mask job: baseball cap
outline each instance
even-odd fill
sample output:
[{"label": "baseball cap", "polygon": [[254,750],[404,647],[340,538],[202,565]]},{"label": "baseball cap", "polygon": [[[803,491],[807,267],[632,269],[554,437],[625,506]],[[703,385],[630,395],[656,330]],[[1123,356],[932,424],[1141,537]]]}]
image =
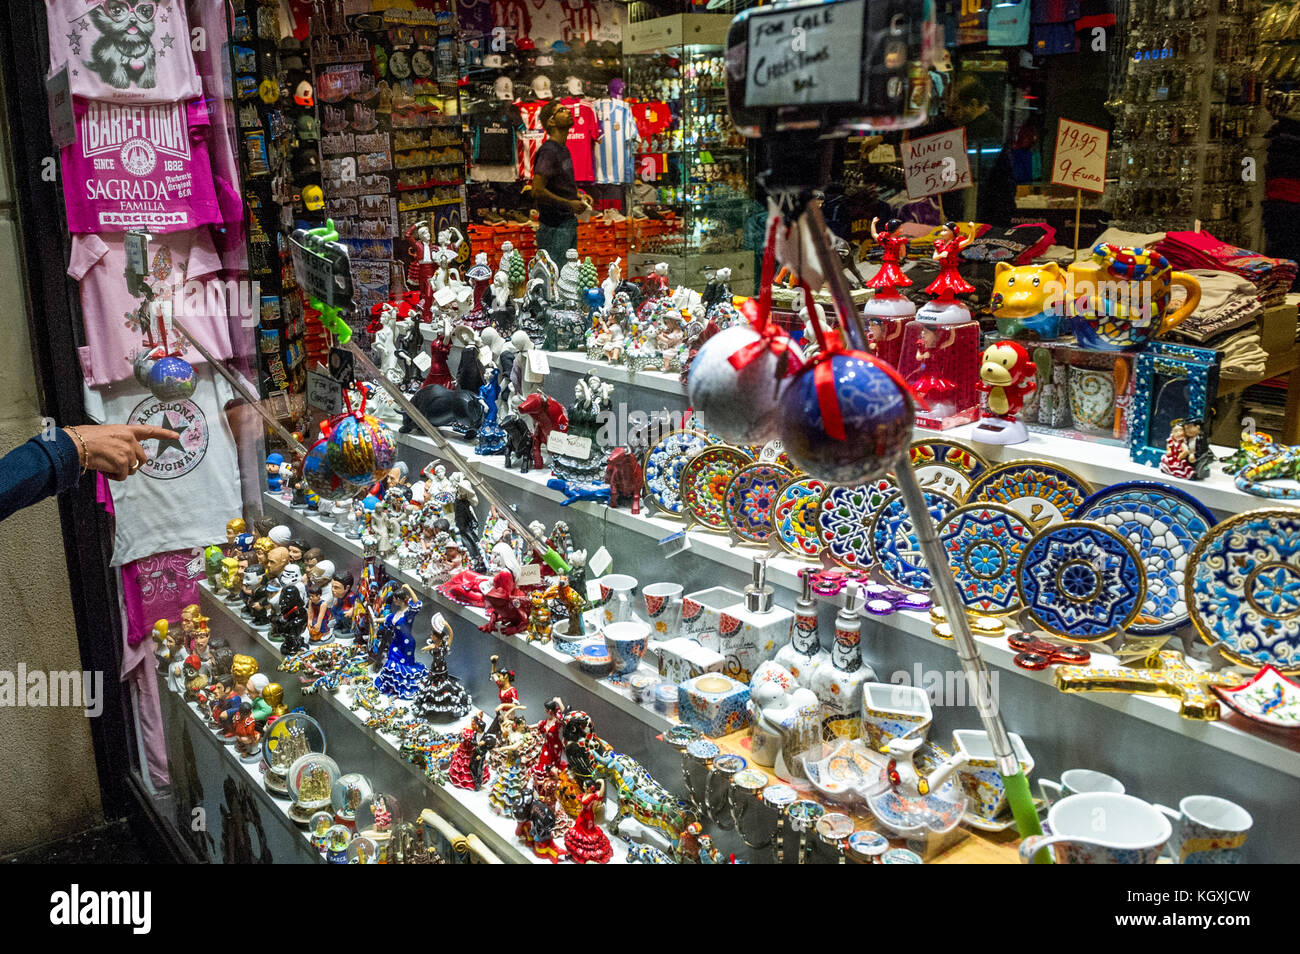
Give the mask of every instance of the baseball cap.
[{"label": "baseball cap", "polygon": [[323,192],[320,186],[312,184],[306,186],[302,189],[301,196],[305,207],[309,210],[316,211],[323,208],[325,203]]}]

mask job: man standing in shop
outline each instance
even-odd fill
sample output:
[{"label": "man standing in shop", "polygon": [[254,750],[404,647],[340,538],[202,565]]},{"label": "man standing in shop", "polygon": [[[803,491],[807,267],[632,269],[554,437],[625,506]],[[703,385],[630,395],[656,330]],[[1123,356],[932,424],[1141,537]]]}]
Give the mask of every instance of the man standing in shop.
[{"label": "man standing in shop", "polygon": [[539,212],[539,227],[536,238],[538,248],[546,250],[557,267],[564,263],[566,250],[577,247],[577,215],[589,209],[588,203],[580,197],[574,177],[573,161],[565,142],[574,120],[569,108],[553,99],[540,110],[539,121],[547,136],[535,157],[532,184],[533,200]]}]

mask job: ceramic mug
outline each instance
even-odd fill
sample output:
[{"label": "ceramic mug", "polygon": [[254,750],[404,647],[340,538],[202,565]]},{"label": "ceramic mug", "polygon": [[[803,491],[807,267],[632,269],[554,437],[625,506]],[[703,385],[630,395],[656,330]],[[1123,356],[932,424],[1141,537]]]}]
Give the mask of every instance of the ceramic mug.
[{"label": "ceramic mug", "polygon": [[602,604],[602,620],[605,624],[630,620],[633,616],[631,602],[632,593],[638,584],[635,578],[625,574],[608,574],[598,580]]},{"label": "ceramic mug", "polygon": [[1121,794],[1125,794],[1125,786],[1120,781],[1105,773],[1086,769],[1072,769],[1063,772],[1059,782],[1049,779],[1040,779],[1038,783],[1040,794],[1049,806],[1056,801],[1066,796],[1096,792],[1111,792]]},{"label": "ceramic mug", "polygon": [[[958,752],[966,755],[966,761],[956,769],[959,783],[970,800],[967,811],[983,820],[991,822],[997,821],[1007,805],[1005,782],[1000,772],[986,730],[957,730],[953,732],[954,744]],[[1011,746],[1026,777],[1032,772],[1035,762],[1017,733],[1008,733]]]},{"label": "ceramic mug", "polygon": [[[1196,277],[1172,269],[1168,261],[1149,249],[1121,247],[1101,243],[1094,248],[1091,260],[1073,263],[1068,269],[1074,278],[1070,308],[1074,330],[1081,348],[1100,351],[1123,351],[1140,349],[1174,328],[1194,312],[1201,299],[1201,289]],[[1171,290],[1175,285],[1186,289],[1186,299],[1176,308],[1171,309]]]},{"label": "ceramic mug", "polygon": [[862,732],[871,748],[880,753],[887,753],[889,741],[894,738],[913,735],[925,738],[933,717],[928,693],[919,687],[892,683],[864,683],[862,687]]},{"label": "ceramic mug", "polygon": [[1253,824],[1252,816],[1243,808],[1228,800],[1214,796],[1194,795],[1181,799],[1178,811],[1159,804],[1154,806],[1173,821],[1174,833],[1168,844],[1169,853],[1177,864],[1241,864],[1241,849]]},{"label": "ceramic mug", "polygon": [[1112,432],[1114,424],[1116,390],[1114,375],[1112,371],[1071,366],[1069,370],[1069,389],[1070,407],[1075,426],[1081,430],[1091,432]]},{"label": "ceramic mug", "polygon": [[643,588],[642,595],[648,621],[652,629],[652,635],[658,640],[666,640],[679,636],[681,628],[683,587],[679,584],[667,582],[649,584]]},{"label": "ceramic mug", "polygon": [[635,671],[638,667],[645,651],[650,631],[649,625],[638,621],[621,621],[607,624],[603,627],[602,632],[612,665],[611,672],[615,675],[624,675]]},{"label": "ceramic mug", "polygon": [[1057,863],[1078,864],[1154,864],[1171,836],[1172,828],[1164,814],[1153,806],[1130,795],[1111,792],[1094,792],[1064,797],[1049,809],[1047,825],[1054,834],[1028,837],[1022,840],[1019,850],[1021,861],[1028,863],[1041,848],[1053,848]]}]

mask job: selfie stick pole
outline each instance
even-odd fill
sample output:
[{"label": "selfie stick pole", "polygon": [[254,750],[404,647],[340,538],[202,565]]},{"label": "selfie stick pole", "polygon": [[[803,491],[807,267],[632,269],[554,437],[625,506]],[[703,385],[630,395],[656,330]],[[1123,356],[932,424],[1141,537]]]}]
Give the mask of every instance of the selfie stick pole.
[{"label": "selfie stick pole", "polygon": [[[564,558],[528,528],[518,516],[468,462],[410,401],[400,389],[382,373],[352,338],[352,330],[342,318],[343,306],[331,307],[312,295],[311,306],[321,312],[322,323],[333,333],[336,342],[350,351],[366,374],[385,390],[397,405],[437,447],[441,456],[455,466],[481,497],[491,504],[530,547],[557,573],[566,574],[572,571]],[[323,228],[310,230],[308,234],[326,241],[337,241],[337,234],[331,224]]]},{"label": "selfie stick pole", "polygon": [[[974,690],[977,707],[1001,775],[1019,834],[1024,837],[1043,833],[1027,780],[1016,756],[993,694],[988,674],[969,624],[961,597],[929,513],[921,487],[909,459],[905,455],[893,468],[895,478],[917,534],[918,542],[953,634],[955,646],[970,688]],[[804,219],[843,326],[861,336],[861,324],[839,261],[830,245],[819,201],[808,202]],[[1051,860],[1046,851],[1040,850],[1035,857],[1035,863],[1045,863]]]}]

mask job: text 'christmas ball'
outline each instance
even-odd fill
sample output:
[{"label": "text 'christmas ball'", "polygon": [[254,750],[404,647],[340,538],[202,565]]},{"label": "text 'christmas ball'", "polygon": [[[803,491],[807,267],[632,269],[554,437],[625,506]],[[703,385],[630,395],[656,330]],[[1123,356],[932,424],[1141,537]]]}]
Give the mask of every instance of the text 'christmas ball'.
[{"label": "text 'christmas ball'", "polygon": [[[790,459],[810,475],[838,484],[858,484],[878,478],[894,466],[911,442],[914,413],[910,397],[888,372],[864,358],[838,353],[820,364],[803,369],[791,379],[780,400],[778,434]],[[844,440],[832,436],[824,417],[819,385],[828,402],[828,411],[837,410],[842,421]]]}]

